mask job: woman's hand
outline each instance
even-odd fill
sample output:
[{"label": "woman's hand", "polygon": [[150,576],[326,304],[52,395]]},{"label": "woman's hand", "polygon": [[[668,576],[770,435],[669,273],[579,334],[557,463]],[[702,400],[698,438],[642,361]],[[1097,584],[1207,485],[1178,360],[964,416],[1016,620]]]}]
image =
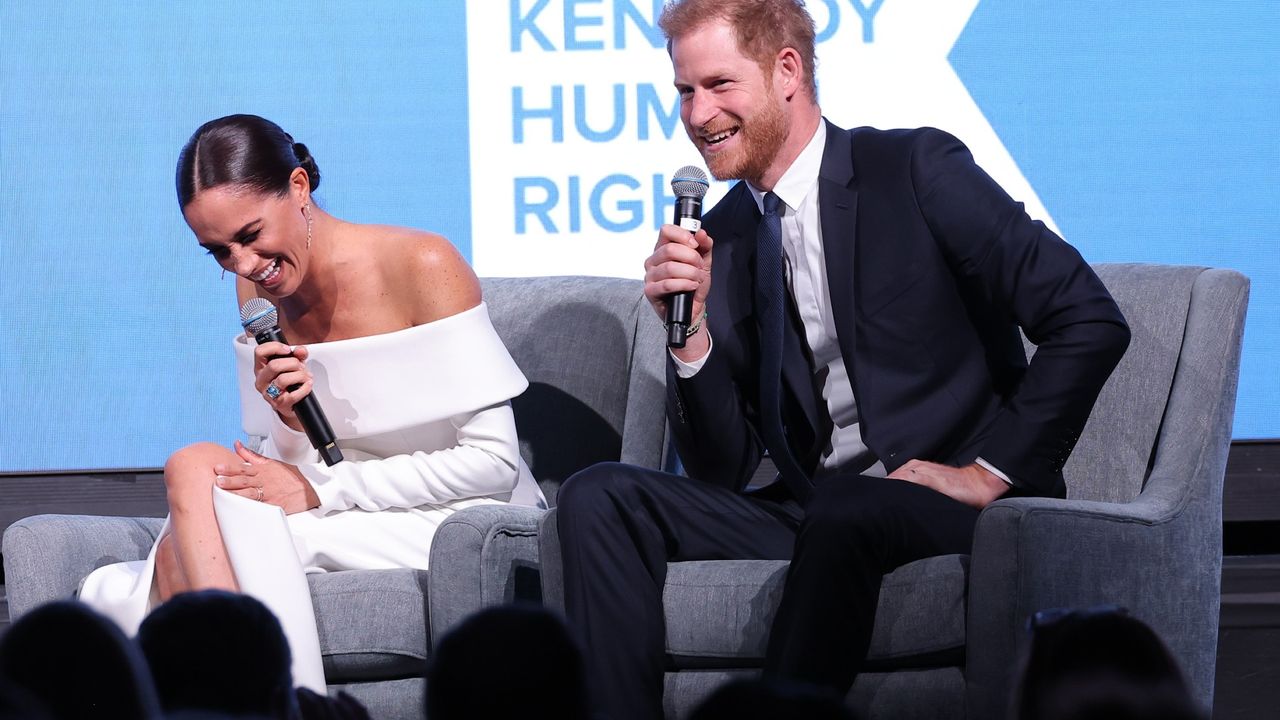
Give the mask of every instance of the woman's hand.
[{"label": "woman's hand", "polygon": [[302,427],[293,410],[295,404],[312,391],[313,379],[305,364],[309,351],[303,346],[290,346],[277,342],[269,342],[256,346],[255,351],[255,388],[278,414],[284,423],[295,431],[302,432]]},{"label": "woman's hand", "polygon": [[279,506],[288,514],[305,511],[319,506],[319,499],[311,485],[295,466],[265,457],[248,449],[241,442],[235,441],[235,452],[245,461],[239,465],[215,465],[216,483],[221,488],[247,498]]}]

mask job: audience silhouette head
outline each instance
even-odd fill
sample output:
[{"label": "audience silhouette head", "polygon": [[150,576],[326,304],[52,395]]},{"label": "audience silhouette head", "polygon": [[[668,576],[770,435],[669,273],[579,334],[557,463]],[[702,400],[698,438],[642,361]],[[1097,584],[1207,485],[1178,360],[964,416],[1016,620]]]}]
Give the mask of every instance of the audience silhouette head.
[{"label": "audience silhouette head", "polygon": [[[430,720],[443,720],[520,717],[524,720],[585,720],[588,716],[582,655],[559,619],[541,608],[515,605],[490,608],[472,616],[446,635],[435,650],[427,672],[426,711]],[[519,666],[501,676],[501,693],[494,690],[495,662],[502,664],[501,658],[519,658]]]},{"label": "audience silhouette head", "polygon": [[294,708],[290,648],[277,618],[259,601],[246,595],[214,590],[178,594],[152,612],[141,625],[137,639],[148,662],[164,712],[206,711],[238,716],[288,717]]},{"label": "audience silhouette head", "polygon": [[1115,720],[1193,720],[1202,716],[1189,692],[1177,662],[1152,629],[1120,608],[1107,606],[1082,610],[1053,610],[1038,612],[1031,620],[1032,637],[1019,689],[1015,692],[1015,717],[1024,720],[1084,720],[1103,717]]},{"label": "audience silhouette head", "polygon": [[146,666],[136,648],[113,622],[78,601],[63,601],[46,604],[20,617],[0,640],[0,683],[9,687],[4,694],[8,705],[23,717],[41,717],[74,719],[96,717],[159,718],[160,708]]}]

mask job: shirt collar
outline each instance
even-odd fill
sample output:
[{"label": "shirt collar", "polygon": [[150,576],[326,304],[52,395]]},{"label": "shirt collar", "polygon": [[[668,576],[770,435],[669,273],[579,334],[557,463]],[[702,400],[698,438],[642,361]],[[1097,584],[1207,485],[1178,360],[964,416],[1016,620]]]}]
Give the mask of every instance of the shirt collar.
[{"label": "shirt collar", "polygon": [[[775,185],[773,191],[787,207],[794,212],[799,207],[815,184],[820,172],[826,137],[826,125],[825,120],[820,119],[815,133],[803,150]],[[765,191],[760,190],[748,182],[747,184],[759,211],[763,214],[763,198]]]}]

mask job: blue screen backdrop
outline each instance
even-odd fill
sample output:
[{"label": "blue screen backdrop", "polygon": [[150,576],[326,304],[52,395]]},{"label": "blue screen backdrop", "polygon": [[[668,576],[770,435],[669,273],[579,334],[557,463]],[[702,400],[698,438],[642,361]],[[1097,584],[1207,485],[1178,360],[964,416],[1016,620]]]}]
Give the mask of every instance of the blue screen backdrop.
[{"label": "blue screen backdrop", "polygon": [[1252,282],[1234,430],[1235,438],[1280,438],[1280,251],[1276,247],[1276,219],[1280,214],[1280,3],[1266,1],[1128,3],[982,0],[950,59],[1070,242],[1092,262],[1151,262],[1232,268],[1247,274]]},{"label": "blue screen backdrop", "polygon": [[[412,226],[441,232],[471,258],[473,239],[473,212],[482,212],[484,198],[472,197],[468,73],[468,5],[463,2],[156,2],[81,4],[6,0],[0,11],[0,471],[156,467],[177,447],[203,439],[228,444],[240,435],[230,340],[238,329],[233,284],[197,246],[175,206],[173,170],[179,148],[201,122],[233,112],[252,112],[273,119],[311,149],[324,176],[316,200],[344,220]],[[1040,0],[980,0],[949,56],[952,66],[1065,236],[1093,262],[1144,261],[1231,267],[1250,275],[1253,285],[1235,437],[1280,438],[1280,254],[1272,248],[1280,191],[1280,4],[1272,2],[1063,3]],[[584,0],[577,11],[603,13],[611,6],[651,18],[649,0]],[[489,0],[494,16],[534,5],[530,0]],[[830,7],[858,0],[821,0],[811,5]],[[546,17],[562,12],[563,0],[553,0]]]},{"label": "blue screen backdrop", "polygon": [[0,369],[0,470],[159,466],[175,448],[201,439],[228,443],[241,435],[230,340],[238,328],[233,279],[222,280],[183,222],[174,196],[174,171],[178,150],[201,122],[237,111],[272,118],[312,150],[323,176],[316,200],[342,219],[434,229],[469,253],[466,66],[459,60],[466,19],[462,3],[55,3],[11,1],[0,3],[0,96],[4,100],[0,131],[0,299],[3,352]]}]

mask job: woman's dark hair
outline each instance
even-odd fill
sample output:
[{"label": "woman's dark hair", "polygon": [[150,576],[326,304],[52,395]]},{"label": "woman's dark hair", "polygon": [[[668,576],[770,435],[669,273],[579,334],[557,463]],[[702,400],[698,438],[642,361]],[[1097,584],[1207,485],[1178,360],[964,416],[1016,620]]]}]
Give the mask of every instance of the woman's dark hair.
[{"label": "woman's dark hair", "polygon": [[198,128],[180,152],[176,174],[176,187],[180,207],[185,208],[198,191],[226,185],[241,186],[263,193],[273,193],[282,196],[288,192],[289,178],[295,168],[301,167],[306,171],[312,192],[318,188],[321,178],[317,165],[305,145],[294,142],[293,138],[275,123],[255,115],[237,114],[210,121]]}]

